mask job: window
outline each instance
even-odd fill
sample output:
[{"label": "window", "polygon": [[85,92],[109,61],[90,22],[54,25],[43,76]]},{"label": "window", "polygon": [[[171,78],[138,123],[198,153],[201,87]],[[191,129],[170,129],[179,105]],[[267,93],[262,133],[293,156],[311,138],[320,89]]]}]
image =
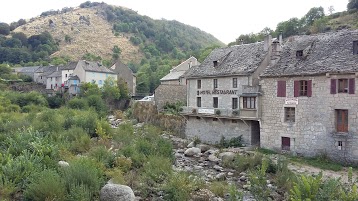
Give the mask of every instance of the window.
[{"label": "window", "polygon": [[338,93],[348,93],[348,79],[338,79]]},{"label": "window", "polygon": [[358,41],[353,41],[353,54],[358,54]]},{"label": "window", "polygon": [[213,106],[214,108],[218,108],[218,97],[213,97]]},{"label": "window", "polygon": [[237,109],[238,107],[238,98],[232,98],[232,109]]},{"label": "window", "polygon": [[39,78],[42,79],[42,76]]},{"label": "window", "polygon": [[66,79],[68,76],[66,73],[65,75]]},{"label": "window", "polygon": [[102,85],[102,80],[99,80],[98,83],[100,85]]},{"label": "window", "polygon": [[53,85],[51,83],[51,89],[53,89]]},{"label": "window", "polygon": [[284,111],[285,113],[284,121],[287,122],[295,122],[295,108],[293,107],[285,107]]},{"label": "window", "polygon": [[342,150],[343,145],[343,141],[339,141],[337,142],[338,150]]},{"label": "window", "polygon": [[312,80],[298,80],[294,81],[294,95],[295,97],[304,96],[311,97],[312,95]]},{"label": "window", "polygon": [[197,97],[197,107],[201,107],[201,97]]},{"label": "window", "polygon": [[213,121],[218,121],[218,118],[213,118]]},{"label": "window", "polygon": [[235,119],[231,120],[232,123],[237,123],[239,122]]},{"label": "window", "polygon": [[218,88],[218,83],[217,79],[213,79],[213,86],[215,89]]},{"label": "window", "polygon": [[296,58],[299,59],[303,57],[303,50],[300,50],[296,51]]},{"label": "window", "polygon": [[196,119],[198,120],[202,119],[198,116],[196,116]]},{"label": "window", "polygon": [[59,85],[55,84],[55,88],[59,87],[57,86]]},{"label": "window", "polygon": [[52,82],[52,78],[51,76],[51,80]]},{"label": "window", "polygon": [[348,132],[348,110],[344,110],[338,109],[336,111],[336,128],[337,132]]},{"label": "window", "polygon": [[197,88],[200,89],[201,89],[201,80],[197,80]]},{"label": "window", "polygon": [[218,65],[218,61],[213,61],[214,67],[217,67]]},{"label": "window", "polygon": [[237,88],[237,78],[233,78],[233,88]]},{"label": "window", "polygon": [[[345,93],[354,94],[355,92],[355,78],[352,78],[348,79],[331,79],[331,94],[341,93]],[[338,90],[337,88],[338,85]]]},{"label": "window", "polygon": [[243,97],[243,108],[248,109],[255,109],[256,107],[256,97]]},{"label": "window", "polygon": [[277,81],[277,97],[286,97],[286,81]]}]

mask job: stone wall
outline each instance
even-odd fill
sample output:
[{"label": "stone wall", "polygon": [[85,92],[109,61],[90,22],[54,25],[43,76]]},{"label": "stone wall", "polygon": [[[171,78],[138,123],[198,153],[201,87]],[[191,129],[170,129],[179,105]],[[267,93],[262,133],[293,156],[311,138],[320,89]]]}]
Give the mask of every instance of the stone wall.
[{"label": "stone wall", "polygon": [[[330,94],[330,89],[331,79],[348,78],[354,78],[354,75],[332,75],[329,77],[324,76],[298,77],[262,78],[260,82],[263,94],[262,98],[261,143],[261,147],[273,149],[281,151],[282,137],[290,137],[290,150],[298,155],[313,156],[324,154],[333,159],[343,163],[358,163],[358,104],[358,90],[355,86],[355,94],[342,93]],[[285,105],[285,98],[294,98],[294,80],[312,80],[312,97],[297,97],[298,104]],[[345,134],[336,132],[336,109],[348,109],[348,126],[349,132]],[[284,121],[284,107],[295,107],[295,122],[289,123]],[[286,80],[286,97],[281,97],[277,97],[277,80]],[[342,150],[339,150],[338,141],[341,141],[343,145]]]},{"label": "stone wall", "polygon": [[182,103],[186,104],[186,94],[187,96],[186,90],[186,86],[180,85],[159,85],[155,90],[155,95],[154,97],[155,103],[158,109],[159,110],[163,109],[163,108],[166,103],[169,103],[184,102]]},{"label": "stone wall", "polygon": [[213,118],[205,117],[190,117],[186,117],[190,119],[188,119],[185,133],[188,139],[192,139],[198,137],[202,141],[206,143],[214,144],[219,142],[223,135],[226,139],[230,139],[242,135],[244,144],[249,145],[251,141],[251,121],[245,121],[245,123],[241,120],[236,120],[235,119],[236,123],[229,119],[217,119],[217,121],[213,121]]}]

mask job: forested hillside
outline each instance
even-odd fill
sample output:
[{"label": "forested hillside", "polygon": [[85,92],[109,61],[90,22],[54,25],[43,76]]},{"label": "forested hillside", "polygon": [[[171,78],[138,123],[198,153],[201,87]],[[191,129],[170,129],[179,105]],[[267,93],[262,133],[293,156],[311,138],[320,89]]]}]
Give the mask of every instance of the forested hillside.
[{"label": "forested hillside", "polygon": [[258,33],[242,34],[233,42],[229,43],[228,47],[229,46],[241,43],[241,41],[245,43],[251,43],[259,41],[263,41],[266,34],[271,34],[275,37],[282,33],[284,38],[294,35],[307,34],[307,35],[332,31],[344,29],[358,29],[358,1],[354,0],[350,0],[347,5],[347,11],[339,12],[334,13],[334,7],[332,6],[328,8],[326,12],[323,7],[316,7],[312,8],[301,18],[293,17],[288,20],[278,23],[275,30],[273,30],[267,27]]},{"label": "forested hillside", "polygon": [[[4,55],[0,63],[7,63],[11,65],[20,65],[24,66],[56,64],[63,64],[69,61],[81,59],[101,61],[104,65],[109,66],[116,60],[120,59],[130,67],[138,76],[138,92],[151,93],[159,83],[159,79],[169,72],[172,67],[180,63],[191,55],[204,58],[201,54],[206,48],[206,55],[213,47],[225,45],[211,35],[191,26],[186,25],[177,21],[161,20],[155,20],[126,8],[88,1],[82,4],[77,8],[66,8],[56,11],[46,11],[39,16],[26,21],[22,19],[9,25],[0,23],[0,53]],[[49,37],[35,45],[28,43],[30,38],[38,35]],[[17,35],[21,35],[23,41],[18,41]],[[17,59],[12,55],[23,55]]]}]

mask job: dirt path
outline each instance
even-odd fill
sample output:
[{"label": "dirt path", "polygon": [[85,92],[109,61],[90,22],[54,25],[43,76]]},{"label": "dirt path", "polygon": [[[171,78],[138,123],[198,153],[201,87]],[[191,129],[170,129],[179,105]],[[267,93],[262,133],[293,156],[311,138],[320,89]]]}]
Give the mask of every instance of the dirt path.
[{"label": "dirt path", "polygon": [[[336,179],[341,178],[341,181],[344,183],[348,183],[348,169],[349,168],[345,167],[340,171],[325,170],[304,164],[293,163],[291,162],[288,166],[289,169],[296,173],[308,175],[318,175],[321,171],[324,179],[334,178]],[[357,172],[353,170],[353,181],[355,181],[358,177],[358,176]]]}]

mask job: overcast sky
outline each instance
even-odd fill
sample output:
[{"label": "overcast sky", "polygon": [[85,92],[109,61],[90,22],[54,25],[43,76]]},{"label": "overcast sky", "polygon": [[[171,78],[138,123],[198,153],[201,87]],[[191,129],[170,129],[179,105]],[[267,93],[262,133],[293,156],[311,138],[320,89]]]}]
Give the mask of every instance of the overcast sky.
[{"label": "overcast sky", "polygon": [[[296,17],[300,18],[307,13],[310,8],[314,7],[323,6],[327,15],[329,6],[333,6],[336,12],[346,10],[347,0],[255,0],[190,0],[104,0],[107,4],[123,6],[136,11],[140,14],[148,16],[155,19],[159,19],[176,20],[186,24],[194,26],[213,35],[224,43],[228,43],[234,41],[240,34],[255,33],[260,31],[265,27],[269,27],[274,30],[278,22],[285,21],[292,17]],[[44,11],[60,9],[64,7],[75,7],[87,0],[5,0],[1,3],[0,12],[0,21],[8,23],[22,19],[28,19],[39,15]]]}]

